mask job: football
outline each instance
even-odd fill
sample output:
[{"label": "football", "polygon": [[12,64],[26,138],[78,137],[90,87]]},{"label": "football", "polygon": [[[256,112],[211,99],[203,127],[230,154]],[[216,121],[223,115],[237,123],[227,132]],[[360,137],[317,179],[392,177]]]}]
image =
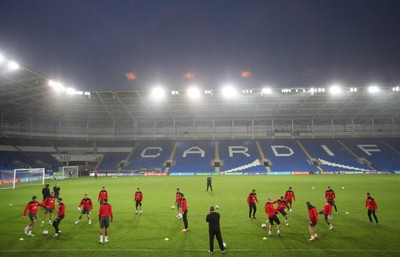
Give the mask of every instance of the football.
[{"label": "football", "polygon": [[44,236],[47,236],[49,232],[47,231],[49,230],[44,230],[43,233]]},{"label": "football", "polygon": [[172,210],[176,208],[175,207],[174,205],[171,205],[171,208]]},{"label": "football", "polygon": [[266,228],[266,224],[264,223],[262,223],[261,227],[264,228]]},{"label": "football", "polygon": [[227,246],[225,242],[223,242],[224,249],[225,248],[227,248]]},{"label": "football", "polygon": [[214,208],[219,209],[219,206],[217,205],[214,206],[216,207]]}]

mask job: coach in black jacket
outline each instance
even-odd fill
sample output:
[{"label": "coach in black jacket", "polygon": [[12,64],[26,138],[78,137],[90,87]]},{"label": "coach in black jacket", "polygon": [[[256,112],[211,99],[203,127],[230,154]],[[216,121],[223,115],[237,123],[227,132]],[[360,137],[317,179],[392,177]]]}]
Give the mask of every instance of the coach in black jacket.
[{"label": "coach in black jacket", "polygon": [[211,206],[210,209],[210,213],[207,215],[206,220],[209,224],[209,240],[210,248],[209,253],[213,253],[214,247],[214,236],[216,236],[219,246],[221,253],[225,253],[225,249],[224,242],[223,243],[220,227],[220,215],[217,211],[216,213],[215,210],[213,206]]}]

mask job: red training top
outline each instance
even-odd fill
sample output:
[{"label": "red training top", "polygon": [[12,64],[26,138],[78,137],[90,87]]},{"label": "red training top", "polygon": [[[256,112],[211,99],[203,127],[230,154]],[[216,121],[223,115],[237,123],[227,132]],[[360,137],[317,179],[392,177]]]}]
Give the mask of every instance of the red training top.
[{"label": "red training top", "polygon": [[288,201],[291,201],[293,199],[295,201],[296,201],[295,194],[292,190],[287,190],[285,193],[285,194],[284,198]]},{"label": "red training top", "polygon": [[289,205],[288,205],[286,200],[276,199],[278,200],[276,200],[272,203],[275,203],[273,204],[278,203],[277,208],[278,211],[284,211],[286,207],[289,208]]},{"label": "red training top", "polygon": [[181,204],[182,208],[182,212],[185,212],[187,209],[187,205],[188,207],[186,199],[182,199]]},{"label": "red training top", "polygon": [[308,209],[308,213],[310,222],[318,222],[318,213],[315,207],[313,206],[312,206]]},{"label": "red training top", "polygon": [[335,200],[336,196],[334,191],[331,189],[327,190],[325,192],[325,199],[329,198],[331,200]]},{"label": "red training top", "polygon": [[111,220],[113,220],[112,206],[110,204],[106,203],[102,205],[101,204],[99,211],[99,217],[111,217]]},{"label": "red training top", "polygon": [[134,199],[136,201],[142,201],[143,199],[143,195],[141,191],[137,191],[135,194]]},{"label": "red training top", "polygon": [[277,214],[278,212],[274,207],[272,202],[267,202],[265,206],[265,211],[267,214],[269,218],[270,218]]},{"label": "red training top", "polygon": [[100,191],[98,196],[98,200],[99,202],[105,200],[103,199],[108,199],[108,193],[107,191],[103,189],[103,190]]},{"label": "red training top", "polygon": [[250,193],[247,198],[247,202],[248,204],[257,202],[258,204],[258,199],[256,194],[254,193]]},{"label": "red training top", "polygon": [[64,203],[60,203],[58,207],[58,217],[59,217],[65,214],[65,207]]},{"label": "red training top", "polygon": [[82,207],[86,210],[91,210],[93,209],[92,200],[89,198],[83,198],[80,203],[78,207],[84,206]]},{"label": "red training top", "polygon": [[323,211],[325,215],[330,215],[332,212],[332,205],[330,203],[326,202],[323,208]]},{"label": "red training top", "polygon": [[55,198],[53,197],[47,197],[43,202],[43,204],[49,208],[55,209]]},{"label": "red training top", "polygon": [[37,215],[38,210],[38,206],[40,206],[44,208],[46,208],[46,206],[36,201],[30,201],[25,207],[23,216],[26,216],[27,211],[29,210],[29,214],[35,215],[36,213]]},{"label": "red training top", "polygon": [[176,195],[176,203],[181,202],[182,197],[182,193],[181,192],[177,192]]},{"label": "red training top", "polygon": [[377,210],[378,208],[376,201],[370,196],[366,198],[366,200],[365,207],[366,207],[370,210]]}]

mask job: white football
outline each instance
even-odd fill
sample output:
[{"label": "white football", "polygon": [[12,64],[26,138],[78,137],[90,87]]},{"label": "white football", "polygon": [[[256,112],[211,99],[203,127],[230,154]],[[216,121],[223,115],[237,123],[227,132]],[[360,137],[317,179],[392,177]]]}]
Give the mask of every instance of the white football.
[{"label": "white football", "polygon": [[171,205],[171,209],[175,209],[175,206],[173,205]]},{"label": "white football", "polygon": [[264,223],[262,223],[261,227],[264,228],[266,228],[267,225]]},{"label": "white football", "polygon": [[219,205],[215,205],[215,208],[218,209],[219,209]]},{"label": "white football", "polygon": [[225,248],[227,248],[227,246],[225,242],[223,242],[224,249]]},{"label": "white football", "polygon": [[44,230],[43,233],[44,236],[47,236],[49,232],[47,231],[49,230]]}]

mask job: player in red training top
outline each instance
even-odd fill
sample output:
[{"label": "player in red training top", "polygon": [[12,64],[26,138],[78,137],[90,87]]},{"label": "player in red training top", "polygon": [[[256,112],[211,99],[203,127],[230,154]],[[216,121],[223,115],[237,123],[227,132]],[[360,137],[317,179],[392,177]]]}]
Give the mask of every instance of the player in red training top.
[{"label": "player in red training top", "polygon": [[26,217],[27,212],[29,211],[30,222],[28,226],[25,229],[25,234],[29,236],[34,236],[32,233],[33,230],[36,223],[37,218],[38,206],[45,208],[46,208],[46,206],[38,202],[37,201],[37,197],[35,196],[33,196],[31,201],[28,203],[26,205],[24,209],[23,217]]},{"label": "player in red training top", "polygon": [[179,219],[182,218],[182,210],[181,205],[182,197],[183,193],[181,193],[179,188],[177,188],[176,191],[176,199],[175,204],[177,208],[178,212],[178,215],[177,216]]},{"label": "player in red training top", "polygon": [[45,205],[46,206],[44,215],[42,219],[41,226],[44,226],[44,222],[47,215],[49,212],[49,223],[51,226],[52,222],[52,215],[53,211],[55,208],[55,193],[53,192],[51,192],[50,197],[48,197],[43,201],[43,205]]},{"label": "player in red training top", "polygon": [[137,216],[138,212],[138,208],[140,208],[140,214],[142,214],[142,206],[143,194],[140,190],[140,188],[137,188],[137,192],[136,190],[134,198],[136,209],[136,213],[135,213]]},{"label": "player in red training top", "polygon": [[325,192],[325,199],[328,200],[329,198],[329,202],[335,209],[336,214],[337,212],[337,207],[335,203],[336,195],[333,189],[329,186],[328,186],[326,191]]},{"label": "player in red training top", "polygon": [[376,202],[374,198],[371,197],[370,193],[366,193],[367,199],[366,197],[365,207],[368,208],[368,217],[370,221],[371,222],[372,222],[372,218],[371,216],[372,214],[374,218],[377,225],[379,224],[378,219],[376,215],[376,211],[378,210],[378,207]]},{"label": "player in red training top", "polygon": [[285,219],[285,223],[287,227],[289,225],[288,220],[287,214],[285,210],[287,209],[285,208],[289,208],[289,206],[287,202],[284,198],[285,197],[281,196],[280,199],[275,200],[273,203],[273,204],[277,203],[277,211],[283,215]]},{"label": "player in red training top", "polygon": [[86,214],[88,219],[88,224],[91,224],[91,221],[90,214],[93,208],[92,200],[89,198],[87,194],[84,194],[84,198],[83,198],[78,206],[78,211],[80,211],[82,206],[83,206],[80,216],[79,215],[77,222],[76,220],[75,224],[78,224],[80,221],[83,215]]},{"label": "player in red training top", "polygon": [[104,199],[108,199],[108,193],[105,188],[105,186],[102,186],[102,188],[100,192],[99,191],[98,200],[100,204],[102,204],[104,200]]},{"label": "player in red training top", "polygon": [[103,243],[103,229],[104,231],[104,243],[105,243],[109,242],[108,237],[108,230],[110,223],[110,221],[113,222],[113,216],[112,207],[109,203],[108,205],[108,199],[104,199],[103,202],[104,203],[100,206],[99,213],[100,233],[100,239],[99,244]]},{"label": "player in red training top", "polygon": [[249,220],[251,220],[253,216],[253,219],[256,219],[255,215],[257,210],[256,205],[257,202],[258,204],[258,199],[256,194],[256,190],[254,188],[249,194],[247,198],[247,202],[249,207]]},{"label": "player in red training top", "polygon": [[287,191],[285,193],[284,197],[287,202],[289,206],[290,212],[292,212],[292,201],[296,201],[295,193],[292,191],[292,187],[289,187]]},{"label": "player in red training top", "polygon": [[54,237],[58,237],[60,235],[61,231],[59,230],[59,226],[62,220],[65,216],[65,206],[62,198],[59,198],[58,201],[58,215],[56,219],[55,219],[53,223],[53,227],[55,228],[55,233]]},{"label": "player in red training top", "polygon": [[182,218],[183,216],[184,230],[183,228],[182,232],[187,232],[189,230],[188,225],[188,221],[187,217],[188,209],[187,201],[183,194],[182,193],[182,198],[181,202],[182,212],[183,213]]},{"label": "player in red training top", "polygon": [[308,210],[308,214],[310,222],[309,225],[309,230],[311,237],[309,240],[312,241],[318,239],[317,231],[316,227],[318,220],[318,213],[316,209],[310,202],[306,202],[306,203]]},{"label": "player in red training top", "polygon": [[331,213],[332,213],[332,205],[331,205],[329,197],[328,197],[325,204],[323,208],[319,213],[324,215],[325,222],[329,225],[329,229],[333,229],[334,228],[330,221],[329,221]]},{"label": "player in red training top", "polygon": [[266,203],[265,206],[265,211],[268,216],[269,220],[269,236],[272,236],[272,228],[274,224],[275,221],[277,225],[277,235],[280,236],[280,221],[278,217],[277,216],[278,211],[274,208],[271,198],[268,198]]}]

